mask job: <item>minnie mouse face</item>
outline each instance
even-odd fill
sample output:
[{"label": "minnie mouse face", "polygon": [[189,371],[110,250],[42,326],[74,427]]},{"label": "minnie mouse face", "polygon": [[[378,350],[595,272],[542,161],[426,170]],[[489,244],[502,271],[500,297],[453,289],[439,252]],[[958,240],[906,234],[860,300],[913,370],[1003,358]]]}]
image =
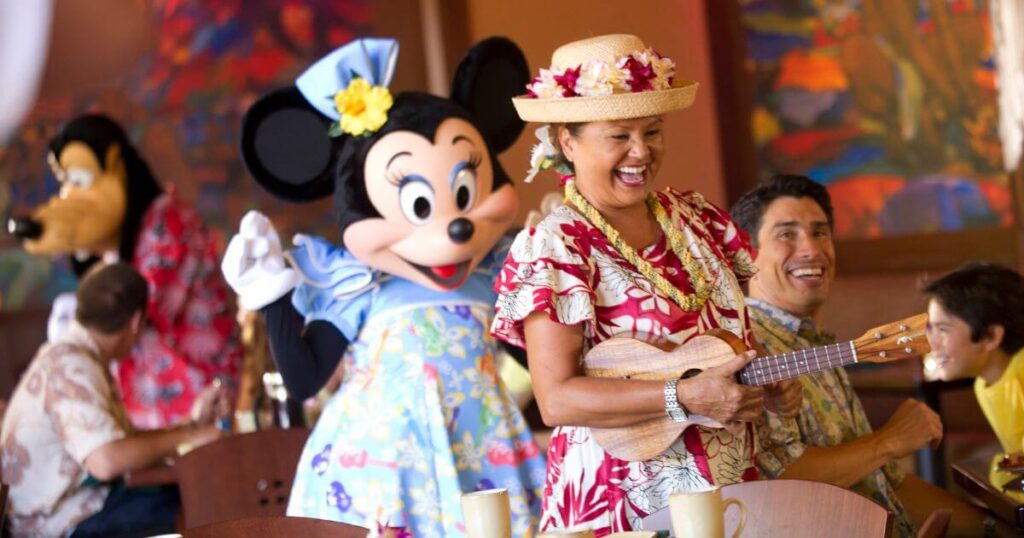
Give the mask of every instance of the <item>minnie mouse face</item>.
[{"label": "minnie mouse face", "polygon": [[487,146],[481,134],[472,124],[461,118],[449,117],[439,124],[432,140],[412,131],[394,131],[380,138],[367,153],[364,166],[365,188],[370,201],[380,216],[361,220],[345,228],[343,241],[351,253],[368,265],[433,289],[448,290],[459,287],[510,226],[518,208],[517,198],[511,185],[506,183],[494,191],[494,171]]},{"label": "minnie mouse face", "polygon": [[469,50],[456,71],[449,99],[411,90],[394,95],[383,124],[362,133],[337,132],[329,109],[322,98],[350,85],[338,81],[339,72],[387,81],[397,44],[387,39],[363,39],[340,48],[311,66],[297,81],[297,86],[277,90],[257,100],[243,118],[241,149],[244,162],[255,180],[275,195],[290,201],[306,202],[334,194],[342,246],[365,265],[441,292],[459,288],[504,234],[516,216],[518,201],[510,181],[495,156],[511,146],[524,127],[510,101],[531,78],[524,56],[513,42],[498,37],[484,40]]}]

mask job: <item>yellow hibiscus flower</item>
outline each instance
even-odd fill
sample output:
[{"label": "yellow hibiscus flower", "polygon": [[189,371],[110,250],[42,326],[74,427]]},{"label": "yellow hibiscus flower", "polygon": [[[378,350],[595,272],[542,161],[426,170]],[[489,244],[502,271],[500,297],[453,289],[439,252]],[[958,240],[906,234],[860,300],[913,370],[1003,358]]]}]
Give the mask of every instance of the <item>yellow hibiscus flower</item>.
[{"label": "yellow hibiscus flower", "polygon": [[332,136],[336,136],[342,132],[355,136],[359,136],[379,130],[387,120],[387,113],[393,103],[393,97],[387,88],[380,86],[373,86],[364,78],[354,78],[346,89],[338,92],[333,99],[337,110],[341,116],[340,122],[332,127]]}]

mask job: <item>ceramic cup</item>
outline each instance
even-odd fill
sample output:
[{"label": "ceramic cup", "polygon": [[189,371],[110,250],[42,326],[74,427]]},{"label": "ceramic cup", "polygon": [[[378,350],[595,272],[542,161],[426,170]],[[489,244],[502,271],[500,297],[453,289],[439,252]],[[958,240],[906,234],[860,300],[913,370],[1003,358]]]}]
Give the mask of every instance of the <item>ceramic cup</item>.
[{"label": "ceramic cup", "polygon": [[461,495],[461,501],[467,538],[511,538],[510,502],[507,489],[491,489]]},{"label": "ceramic cup", "polygon": [[738,525],[732,536],[737,538],[744,528],[747,511],[745,504],[739,499],[730,498],[723,501],[721,490],[717,485],[703,490],[676,493],[670,496],[670,511],[673,530],[675,538],[725,538],[724,517],[726,508],[731,504],[735,504],[740,508],[741,513]]}]

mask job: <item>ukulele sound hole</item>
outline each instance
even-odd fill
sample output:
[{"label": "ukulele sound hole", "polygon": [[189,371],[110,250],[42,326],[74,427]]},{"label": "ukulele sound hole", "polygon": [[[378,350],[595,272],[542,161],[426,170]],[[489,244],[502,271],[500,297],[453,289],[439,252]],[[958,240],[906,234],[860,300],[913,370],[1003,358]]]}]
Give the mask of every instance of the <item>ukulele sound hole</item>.
[{"label": "ukulele sound hole", "polygon": [[683,373],[684,374],[680,377],[683,379],[688,379],[692,378],[696,376],[702,372],[702,370],[696,369],[690,369]]}]

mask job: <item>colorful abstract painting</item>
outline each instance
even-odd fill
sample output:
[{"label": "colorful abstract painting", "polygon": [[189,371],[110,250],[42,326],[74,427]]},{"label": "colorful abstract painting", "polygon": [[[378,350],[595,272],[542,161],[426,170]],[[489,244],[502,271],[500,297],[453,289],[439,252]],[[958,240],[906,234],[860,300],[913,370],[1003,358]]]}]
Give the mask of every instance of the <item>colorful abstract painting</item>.
[{"label": "colorful abstract painting", "polygon": [[752,125],[761,174],[794,173],[807,175],[827,186],[834,200],[837,238],[852,239],[928,233],[1012,224],[1010,189],[1004,174],[1000,173],[1002,157],[998,129],[995,70],[987,0],[740,0],[748,61],[753,68],[755,82]]},{"label": "colorful abstract painting", "polygon": [[[106,113],[124,125],[162,184],[172,187],[203,214],[208,225],[225,238],[230,236],[246,209],[257,208],[269,214],[286,239],[299,230],[334,237],[330,199],[314,207],[286,204],[269,197],[246,175],[237,150],[241,118],[249,104],[267,90],[288,84],[307,66],[333,48],[370,31],[374,13],[372,0],[147,0],[154,42],[117,87],[76,95],[67,99],[39,101],[26,123],[9,144],[0,147],[0,204],[5,214],[25,214],[55,192],[57,185],[46,165],[46,143],[66,120],[90,110]],[[29,256],[9,237],[0,242],[0,289],[3,310],[47,305],[56,292],[74,288],[75,282],[64,259],[55,261]]]}]

